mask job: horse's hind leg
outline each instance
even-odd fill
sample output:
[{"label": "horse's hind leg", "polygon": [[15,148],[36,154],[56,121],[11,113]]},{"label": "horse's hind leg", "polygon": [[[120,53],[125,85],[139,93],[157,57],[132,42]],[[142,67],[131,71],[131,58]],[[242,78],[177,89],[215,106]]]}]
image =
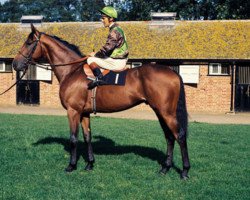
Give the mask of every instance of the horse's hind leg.
[{"label": "horse's hind leg", "polygon": [[181,177],[182,179],[186,179],[190,178],[188,176],[188,172],[190,168],[190,166],[188,152],[186,137],[185,138],[181,139],[183,138],[179,138],[178,141],[178,142],[180,146],[182,157],[183,166],[183,170],[181,174]]},{"label": "horse's hind leg", "polygon": [[166,160],[162,166],[162,170],[161,168],[160,173],[165,174],[168,172],[173,165],[173,152],[175,143],[175,139],[172,134],[170,130],[167,126],[163,119],[159,116],[158,115],[159,121],[160,123],[165,135],[165,137],[167,141],[167,149]]},{"label": "horse's hind leg", "polygon": [[[180,130],[176,117],[173,115],[164,115],[160,117],[162,119],[160,120],[161,124],[162,124],[165,122],[167,127],[171,132],[172,136],[174,136],[175,140],[177,140],[178,143],[180,147],[181,151],[183,165],[183,169],[181,173],[181,178],[183,179],[187,179],[188,177],[188,172],[190,168],[189,158],[188,154],[186,138],[186,135],[182,137],[178,137],[180,136]],[[174,142],[171,136],[165,136],[168,138],[168,146],[170,143],[170,147],[168,147],[167,158],[165,168],[163,167],[161,171],[162,172],[168,171],[170,167],[169,163],[170,164],[172,164],[173,152],[174,145],[173,147]],[[164,129],[165,135],[166,135],[166,129]],[[162,127],[165,127],[165,124],[164,126],[162,125]]]},{"label": "horse's hind leg", "polygon": [[87,115],[83,115],[82,118],[81,122],[83,134],[84,140],[87,145],[87,164],[85,168],[85,170],[92,170],[93,168],[94,158],[92,146],[91,141],[91,137],[90,120],[90,116],[88,113]]},{"label": "horse's hind leg", "polygon": [[173,153],[175,141],[175,139],[171,136],[167,138],[167,157],[165,162],[162,166],[162,170],[161,168],[160,173],[166,174],[170,169],[173,165]]}]

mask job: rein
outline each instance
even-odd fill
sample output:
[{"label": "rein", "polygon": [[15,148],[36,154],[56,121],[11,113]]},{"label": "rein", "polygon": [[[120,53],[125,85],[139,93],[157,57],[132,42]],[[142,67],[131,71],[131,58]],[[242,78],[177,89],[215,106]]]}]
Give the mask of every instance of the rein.
[{"label": "rein", "polygon": [[67,63],[55,64],[41,64],[37,62],[31,61],[28,62],[31,64],[36,65],[41,68],[49,70],[52,70],[48,67],[51,66],[56,67],[61,66],[65,66],[75,64],[81,63],[88,59],[89,57],[90,56],[86,56],[84,57],[79,59],[75,61]]}]

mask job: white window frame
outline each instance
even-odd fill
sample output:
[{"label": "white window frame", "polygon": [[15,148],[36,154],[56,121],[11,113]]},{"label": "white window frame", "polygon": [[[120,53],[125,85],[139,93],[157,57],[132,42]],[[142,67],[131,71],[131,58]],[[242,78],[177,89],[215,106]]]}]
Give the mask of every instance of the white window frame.
[{"label": "white window frame", "polygon": [[5,72],[5,62],[1,61],[0,62],[0,72]]},{"label": "white window frame", "polygon": [[[222,67],[221,63],[209,63],[209,75],[219,75],[226,76],[230,74],[227,73],[222,73]],[[213,72],[213,67],[218,67],[218,72]]]},{"label": "white window frame", "polygon": [[131,68],[134,68],[142,66],[142,62],[132,62],[131,64]]},{"label": "white window frame", "polygon": [[7,66],[6,63],[7,62],[1,61],[0,62],[0,72],[12,72],[12,66],[11,68],[7,67],[5,66]]},{"label": "white window frame", "polygon": [[199,70],[200,66],[198,65],[179,65],[179,73],[182,78],[184,83],[194,84],[198,84],[199,82]]},{"label": "white window frame", "polygon": [[45,81],[52,81],[52,75],[51,66],[49,64],[45,63],[44,63],[42,64],[41,64],[44,68],[45,66],[49,69],[40,68],[39,65],[36,65],[36,80]]}]

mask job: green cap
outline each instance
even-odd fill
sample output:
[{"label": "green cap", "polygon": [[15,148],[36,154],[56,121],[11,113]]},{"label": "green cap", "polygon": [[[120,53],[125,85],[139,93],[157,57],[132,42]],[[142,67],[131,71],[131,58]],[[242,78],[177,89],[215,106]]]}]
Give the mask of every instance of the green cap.
[{"label": "green cap", "polygon": [[107,6],[100,10],[101,13],[113,18],[117,18],[118,16],[117,12],[114,8],[110,6]]}]

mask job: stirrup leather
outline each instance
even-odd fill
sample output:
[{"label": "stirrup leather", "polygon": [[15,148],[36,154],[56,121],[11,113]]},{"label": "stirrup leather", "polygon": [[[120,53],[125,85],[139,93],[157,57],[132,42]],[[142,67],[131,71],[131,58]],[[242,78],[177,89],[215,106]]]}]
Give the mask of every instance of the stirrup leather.
[{"label": "stirrup leather", "polygon": [[88,84],[88,89],[92,89],[96,87],[97,86],[106,85],[106,82],[104,80],[100,79],[99,80],[97,76],[94,80],[92,79],[90,80],[93,80],[89,83]]}]

